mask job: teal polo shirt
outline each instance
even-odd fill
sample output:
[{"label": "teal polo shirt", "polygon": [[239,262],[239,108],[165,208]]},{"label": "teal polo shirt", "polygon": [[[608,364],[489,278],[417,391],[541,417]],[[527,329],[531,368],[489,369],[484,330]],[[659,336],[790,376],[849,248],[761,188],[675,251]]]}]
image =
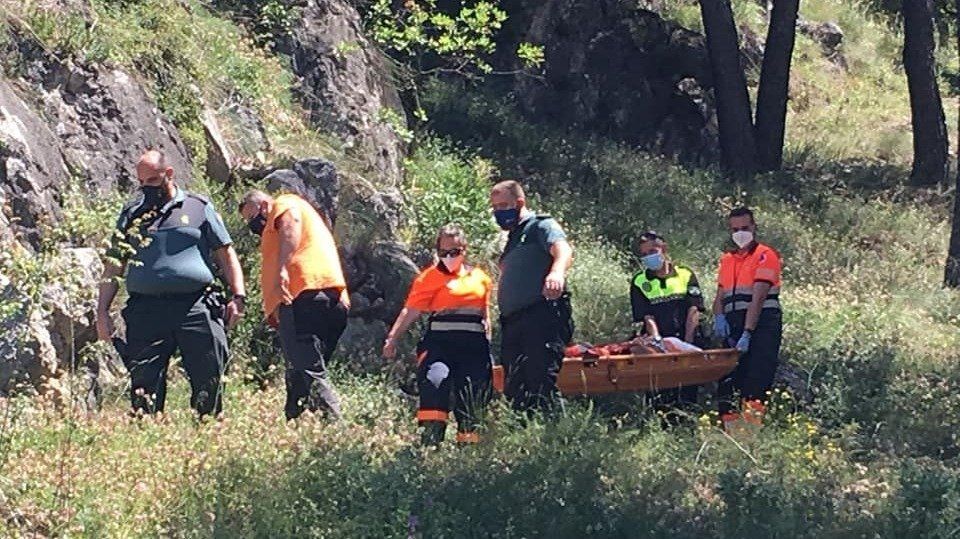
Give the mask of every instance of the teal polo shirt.
[{"label": "teal polo shirt", "polygon": [[553,264],[553,257],[550,252],[552,245],[559,241],[566,240],[566,235],[557,221],[546,215],[530,215],[524,219],[509,233],[508,240],[500,259],[500,277],[498,289],[498,305],[502,316],[508,316],[544,300],[543,291],[544,280]]},{"label": "teal polo shirt", "polygon": [[184,294],[202,291],[214,281],[211,252],[232,243],[230,236],[211,202],[203,197],[177,188],[175,196],[160,208],[144,208],[142,195],[123,208],[117,223],[117,233],[110,255],[127,263],[126,284],[129,293],[152,295]]}]

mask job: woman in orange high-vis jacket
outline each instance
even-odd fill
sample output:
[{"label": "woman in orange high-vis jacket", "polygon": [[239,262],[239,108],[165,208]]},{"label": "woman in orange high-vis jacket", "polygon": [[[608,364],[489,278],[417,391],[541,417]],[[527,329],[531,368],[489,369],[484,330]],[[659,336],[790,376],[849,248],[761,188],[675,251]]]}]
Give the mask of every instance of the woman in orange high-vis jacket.
[{"label": "woman in orange high-vis jacket", "polygon": [[475,443],[480,440],[477,431],[483,410],[489,399],[491,382],[490,329],[488,308],[492,281],[484,271],[464,264],[467,242],[461,228],[449,225],[440,230],[436,244],[439,261],[421,273],[413,282],[404,308],[388,334],[383,349],[384,358],[391,359],[396,356],[396,341],[422,313],[430,313],[429,326],[417,349],[418,371],[417,378],[420,394],[417,418],[423,430],[423,443],[439,444],[443,438],[453,393],[453,410],[458,424],[457,443]]}]

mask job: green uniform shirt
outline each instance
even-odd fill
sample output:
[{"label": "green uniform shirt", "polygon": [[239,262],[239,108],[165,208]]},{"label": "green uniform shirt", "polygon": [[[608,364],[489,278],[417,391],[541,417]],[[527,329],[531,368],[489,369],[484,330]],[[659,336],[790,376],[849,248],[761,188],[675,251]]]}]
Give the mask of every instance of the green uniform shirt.
[{"label": "green uniform shirt", "polygon": [[126,285],[128,292],[147,295],[182,294],[201,291],[213,282],[211,251],[230,245],[232,241],[220,217],[209,200],[178,188],[174,197],[160,208],[145,208],[142,196],[128,204],[121,213],[117,223],[118,234],[110,255],[127,263]]},{"label": "green uniform shirt", "polygon": [[500,260],[501,269],[498,290],[498,303],[502,316],[508,316],[544,300],[543,291],[543,282],[553,263],[550,247],[556,242],[566,240],[566,235],[558,223],[547,215],[531,215],[524,219],[510,232],[506,246]]}]

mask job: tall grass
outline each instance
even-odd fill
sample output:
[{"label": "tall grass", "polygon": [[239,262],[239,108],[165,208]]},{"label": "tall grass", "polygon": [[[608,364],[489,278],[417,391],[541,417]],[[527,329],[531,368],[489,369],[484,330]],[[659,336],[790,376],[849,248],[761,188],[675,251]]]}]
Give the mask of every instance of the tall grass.
[{"label": "tall grass", "polygon": [[330,425],[308,415],[295,426],[280,420],[281,394],[275,388],[262,392],[230,384],[227,415],[220,421],[198,424],[186,411],[186,386],[176,382],[169,414],[161,419],[134,420],[115,408],[96,418],[77,417],[66,423],[63,413],[38,401],[27,403],[24,420],[18,425],[11,454],[17,463],[2,477],[8,497],[0,527],[6,533],[44,533],[75,536],[278,537],[599,537],[752,536],[756,537],[947,536],[958,523],[957,473],[952,468],[925,460],[859,462],[854,440],[839,432],[826,432],[801,413],[775,412],[768,427],[750,442],[731,440],[707,422],[691,429],[664,431],[650,422],[611,433],[605,420],[578,403],[558,423],[520,422],[498,403],[495,422],[484,431],[486,442],[476,447],[431,449],[417,447],[410,417],[412,411],[384,380],[335,375],[345,398],[346,421]]}]

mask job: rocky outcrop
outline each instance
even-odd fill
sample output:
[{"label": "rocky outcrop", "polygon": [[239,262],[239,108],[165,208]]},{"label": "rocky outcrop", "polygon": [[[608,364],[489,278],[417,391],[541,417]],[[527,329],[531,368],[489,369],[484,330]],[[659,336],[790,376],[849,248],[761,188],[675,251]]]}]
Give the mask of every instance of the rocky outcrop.
[{"label": "rocky outcrop", "polygon": [[191,159],[173,124],[159,112],[156,105],[133,76],[121,70],[95,65],[88,65],[54,57],[30,39],[14,34],[5,53],[17,63],[16,75],[0,78],[0,249],[29,261],[46,269],[40,297],[30,288],[37,283],[18,282],[8,275],[0,285],[0,304],[6,308],[0,319],[0,393],[23,381],[38,390],[59,392],[61,376],[77,367],[82,350],[97,339],[94,325],[95,295],[102,267],[95,249],[60,246],[55,257],[49,252],[39,253],[43,231],[60,223],[62,194],[71,182],[82,195],[95,196],[130,188],[136,184],[135,165],[140,154],[149,147],[162,149],[181,182],[187,183],[192,170]]},{"label": "rocky outcrop", "polygon": [[0,81],[0,189],[8,202],[3,210],[19,237],[35,247],[39,240],[39,228],[44,220],[52,224],[59,220],[59,192],[69,179],[79,182],[82,190],[94,196],[119,189],[126,190],[135,184],[135,164],[140,154],[149,147],[161,148],[181,180],[188,180],[192,167],[187,151],[174,126],[158,110],[154,102],[130,74],[116,69],[80,64],[55,58],[30,39],[15,36],[10,54],[19,61],[18,78]]},{"label": "rocky outcrop", "polygon": [[845,70],[847,67],[847,63],[842,51],[842,45],[844,34],[840,26],[836,23],[831,21],[823,22],[815,22],[799,19],[797,23],[797,28],[798,32],[810,38],[819,44],[824,55],[828,59],[838,67]]},{"label": "rocky outcrop", "polygon": [[272,172],[264,178],[268,190],[275,192],[285,191],[298,194],[308,200],[327,222],[328,226],[333,227],[336,222],[340,188],[340,179],[335,165],[327,160],[318,159],[306,159],[295,162],[290,169],[279,169]]},{"label": "rocky outcrop", "polygon": [[[523,111],[528,117],[562,127],[591,131],[695,162],[712,162],[718,153],[712,105],[703,97],[711,85],[710,69],[703,36],[665,20],[653,12],[619,0],[547,0],[540,2],[509,0],[503,6],[512,18],[497,47],[503,51],[515,51],[519,43],[524,41],[544,46],[544,55],[541,77],[518,76],[514,87]],[[512,63],[498,66],[503,69],[514,69],[521,66]]]},{"label": "rocky outcrop", "polygon": [[365,167],[364,174],[374,184],[397,187],[402,177],[402,162],[406,147],[390,122],[406,123],[400,98],[391,80],[385,59],[363,34],[361,19],[355,8],[345,0],[309,0],[303,9],[299,22],[289,39],[279,45],[280,50],[291,56],[293,71],[300,79],[296,89],[316,124],[338,136],[344,143],[348,153],[361,161]]},{"label": "rocky outcrop", "polygon": [[[19,386],[29,387],[37,391],[61,394],[67,385],[61,379],[75,369],[100,371],[100,361],[109,361],[106,355],[86,358],[83,350],[96,340],[95,317],[97,285],[103,268],[95,248],[65,248],[54,258],[42,261],[45,272],[42,285],[34,281],[41,276],[33,276],[25,282],[18,282],[0,273],[0,305],[5,310],[0,319],[0,396]],[[31,287],[40,285],[39,298],[30,292]],[[97,365],[86,365],[91,360]],[[30,256],[27,252],[17,256]]]},{"label": "rocky outcrop", "polygon": [[7,311],[0,319],[0,396],[6,395],[10,391],[22,385],[27,385],[40,389],[44,382],[56,376],[59,367],[53,342],[41,309],[33,307],[31,300],[7,276],[0,274],[0,303]]},{"label": "rocky outcrop", "polygon": [[168,162],[182,180],[188,179],[192,169],[190,157],[175,127],[159,110],[155,102],[132,75],[121,70],[52,59],[28,41],[20,46],[25,81],[36,96],[58,139],[66,165],[72,174],[83,179],[87,185],[100,190],[126,189],[136,182],[134,166],[138,157],[147,148],[152,147],[164,150]]},{"label": "rocky outcrop", "polygon": [[10,238],[16,236],[33,245],[39,245],[42,220],[57,221],[60,213],[55,186],[62,185],[66,182],[68,175],[56,137],[42,117],[17,95],[12,85],[0,78],[0,195],[5,200],[2,208],[3,218],[9,226]]}]

